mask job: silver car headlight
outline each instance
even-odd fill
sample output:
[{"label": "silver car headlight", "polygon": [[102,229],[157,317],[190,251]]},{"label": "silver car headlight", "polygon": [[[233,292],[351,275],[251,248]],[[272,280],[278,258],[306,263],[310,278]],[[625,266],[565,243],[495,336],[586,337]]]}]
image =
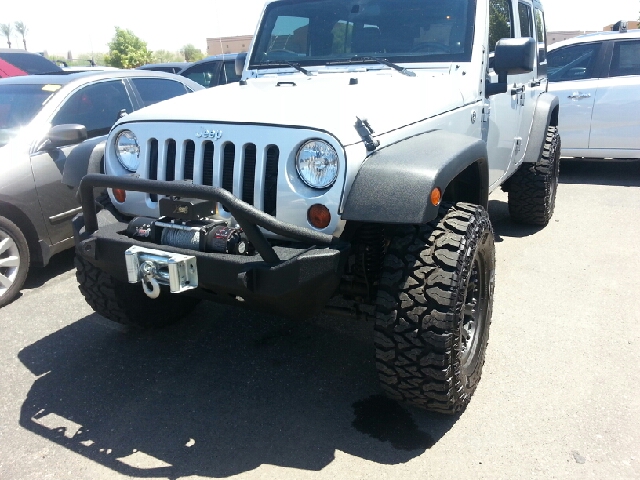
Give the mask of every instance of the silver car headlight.
[{"label": "silver car headlight", "polygon": [[310,140],[301,146],[296,156],[296,166],[297,172],[303,182],[310,187],[318,189],[322,189],[330,187],[337,180],[339,165],[339,158],[334,148],[328,143],[322,140]]},{"label": "silver car headlight", "polygon": [[131,172],[136,172],[140,163],[140,148],[137,142],[136,136],[129,130],[124,130],[117,135],[115,142],[116,156],[120,164],[127,170]]}]

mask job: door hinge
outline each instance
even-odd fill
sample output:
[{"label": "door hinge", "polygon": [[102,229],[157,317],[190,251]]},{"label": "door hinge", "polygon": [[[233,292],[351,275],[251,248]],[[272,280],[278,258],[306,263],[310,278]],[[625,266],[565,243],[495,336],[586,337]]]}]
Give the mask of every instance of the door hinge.
[{"label": "door hinge", "polygon": [[489,122],[490,116],[490,107],[484,107],[482,111],[482,116],[481,121],[484,123]]},{"label": "door hinge", "polygon": [[522,138],[520,137],[516,137],[515,140],[514,150],[514,154],[516,154],[520,152],[522,145]]}]

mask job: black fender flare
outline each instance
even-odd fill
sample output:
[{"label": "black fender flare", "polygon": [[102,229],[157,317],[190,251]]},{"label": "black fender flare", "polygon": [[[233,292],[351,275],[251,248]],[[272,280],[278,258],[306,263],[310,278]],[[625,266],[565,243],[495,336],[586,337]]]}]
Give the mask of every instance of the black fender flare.
[{"label": "black fender flare", "polygon": [[432,205],[430,198],[432,190],[437,187],[446,195],[446,188],[453,180],[470,166],[474,164],[478,165],[477,203],[486,206],[488,199],[488,158],[486,144],[479,139],[460,134],[437,130],[408,138],[375,151],[362,165],[346,198],[342,219],[374,223],[397,224],[424,224],[436,218],[439,207]]},{"label": "black fender flare", "polygon": [[549,93],[544,93],[538,97],[536,104],[532,124],[527,145],[522,163],[536,163],[541,157],[545,142],[547,130],[548,126],[558,126],[559,102],[558,97]]},{"label": "black fender flare", "polygon": [[[65,163],[62,178],[62,183],[72,187],[78,188],[83,177],[88,174],[95,173],[102,173],[102,165],[106,142],[104,138],[100,138],[93,147],[89,156],[80,151],[76,154],[69,155]],[[91,143],[85,142],[90,149]]]}]

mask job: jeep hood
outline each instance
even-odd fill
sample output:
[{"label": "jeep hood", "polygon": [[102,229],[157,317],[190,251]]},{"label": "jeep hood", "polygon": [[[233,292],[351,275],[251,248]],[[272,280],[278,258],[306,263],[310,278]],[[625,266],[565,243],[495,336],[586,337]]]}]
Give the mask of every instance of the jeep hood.
[{"label": "jeep hood", "polygon": [[463,106],[463,97],[453,77],[448,74],[418,71],[416,77],[410,77],[388,70],[377,71],[323,74],[308,76],[297,74],[271,76],[248,80],[246,85],[232,84],[205,90],[174,98],[140,110],[121,119],[119,124],[143,121],[168,121],[202,123],[240,123],[309,128],[327,132],[335,136],[345,146],[362,141],[354,126],[358,118],[368,120],[376,136]]}]

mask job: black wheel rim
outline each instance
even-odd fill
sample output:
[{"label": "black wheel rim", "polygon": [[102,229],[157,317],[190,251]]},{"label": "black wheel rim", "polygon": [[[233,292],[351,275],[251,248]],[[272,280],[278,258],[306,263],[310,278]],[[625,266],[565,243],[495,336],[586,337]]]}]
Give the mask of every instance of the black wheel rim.
[{"label": "black wheel rim", "polygon": [[460,363],[463,374],[470,375],[475,370],[478,356],[485,332],[490,302],[490,273],[487,267],[487,261],[484,256],[476,252],[466,289],[465,301],[463,306],[460,333]]}]

